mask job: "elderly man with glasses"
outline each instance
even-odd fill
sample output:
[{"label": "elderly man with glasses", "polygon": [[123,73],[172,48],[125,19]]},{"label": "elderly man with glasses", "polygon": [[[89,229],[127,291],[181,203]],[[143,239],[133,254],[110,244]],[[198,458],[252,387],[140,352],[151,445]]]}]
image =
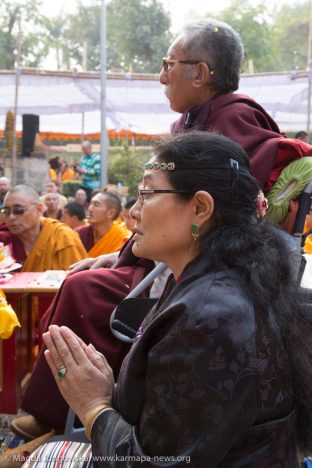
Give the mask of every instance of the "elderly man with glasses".
[{"label": "elderly man with glasses", "polygon": [[0,242],[11,245],[12,255],[16,261],[22,264],[22,271],[31,272],[42,272],[48,270],[60,270],[67,269],[72,263],[83,259],[87,257],[87,253],[82,244],[78,235],[68,226],[54,219],[42,217],[44,205],[40,202],[38,193],[31,187],[26,185],[18,185],[8,191],[5,197],[3,206],[0,211],[2,224],[0,228]]},{"label": "elderly man with glasses", "polygon": [[[312,156],[312,147],[298,140],[285,138],[272,118],[256,101],[245,95],[233,93],[238,89],[241,69],[244,56],[243,44],[239,35],[229,25],[211,19],[187,24],[168,49],[168,57],[163,59],[163,67],[160,74],[160,81],[165,87],[165,93],[173,110],[183,115],[171,126],[172,134],[192,129],[218,132],[230,138],[241,146],[248,154],[252,171],[265,193],[269,192],[275,183],[278,182],[274,191],[269,193],[269,217],[280,223],[288,210],[288,200],[297,197],[312,177],[312,159],[303,156]],[[276,190],[283,192],[283,187],[287,186],[293,174],[300,174],[300,181],[296,186],[293,198],[286,197],[283,211],[274,209]],[[290,176],[279,179],[281,171],[290,164]]]}]

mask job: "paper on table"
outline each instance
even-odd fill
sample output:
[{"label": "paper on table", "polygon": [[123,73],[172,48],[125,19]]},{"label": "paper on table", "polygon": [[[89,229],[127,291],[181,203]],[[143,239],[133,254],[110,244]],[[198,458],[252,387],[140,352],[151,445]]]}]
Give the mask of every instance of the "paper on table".
[{"label": "paper on table", "polygon": [[15,263],[13,264],[9,267],[8,268],[0,269],[0,274],[4,274],[9,273],[16,270],[21,268],[23,266],[19,263]]}]

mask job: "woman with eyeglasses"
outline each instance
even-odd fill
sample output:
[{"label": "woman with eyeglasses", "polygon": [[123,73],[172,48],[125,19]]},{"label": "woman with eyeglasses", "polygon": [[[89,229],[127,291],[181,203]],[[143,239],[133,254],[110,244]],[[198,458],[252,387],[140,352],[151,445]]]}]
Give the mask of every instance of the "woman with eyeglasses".
[{"label": "woman with eyeglasses", "polygon": [[227,138],[214,134],[195,132],[157,141],[152,159],[146,164],[137,202],[130,211],[135,221],[134,255],[165,262],[172,272],[161,299],[146,317],[124,362],[116,385],[105,357],[97,352],[91,344],[85,344],[66,327],[52,326],[44,336],[47,349],[46,358],[62,394],[81,420],[91,441],[94,466],[161,466],[224,467],[297,467],[297,449],[304,451],[311,447],[311,345],[306,332],[311,326],[311,316],[303,305],[303,292],[297,285],[289,256],[287,243],[278,228],[258,218],[256,214],[259,186],[250,173],[247,155],[240,147]]}]

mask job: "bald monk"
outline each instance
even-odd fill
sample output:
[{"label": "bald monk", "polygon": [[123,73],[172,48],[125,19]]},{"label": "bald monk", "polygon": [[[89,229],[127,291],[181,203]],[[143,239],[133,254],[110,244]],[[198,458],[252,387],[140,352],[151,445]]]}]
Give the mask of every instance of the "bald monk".
[{"label": "bald monk", "polygon": [[47,218],[51,218],[61,220],[62,216],[62,210],[59,206],[59,202],[58,195],[57,193],[50,192],[52,193],[48,193],[45,197],[45,204],[46,208],[43,213],[43,216]]},{"label": "bald monk", "polygon": [[23,265],[22,271],[27,272],[42,272],[48,270],[65,270],[74,262],[81,260],[87,257],[87,253],[80,240],[79,236],[68,226],[54,219],[41,217],[45,206],[40,202],[38,193],[31,187],[26,185],[18,185],[8,191],[5,197],[3,206],[0,211],[1,215],[1,220],[3,224],[0,228],[0,241],[11,246],[12,254],[16,261]]},{"label": "bald monk", "polygon": [[83,244],[88,252],[89,257],[95,257],[102,254],[112,253],[120,250],[123,245],[130,237],[132,233],[125,227],[116,222],[122,208],[120,199],[117,195],[110,192],[100,192],[93,197],[88,208],[88,225],[79,227],[75,229],[78,233],[81,239]]}]

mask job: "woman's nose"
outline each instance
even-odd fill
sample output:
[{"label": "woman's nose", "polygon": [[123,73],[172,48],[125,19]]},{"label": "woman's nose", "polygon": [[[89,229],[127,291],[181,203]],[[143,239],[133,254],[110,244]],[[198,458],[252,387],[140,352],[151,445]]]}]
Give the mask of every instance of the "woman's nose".
[{"label": "woman's nose", "polygon": [[130,208],[129,213],[130,218],[131,218],[137,221],[138,217],[139,217],[141,208],[141,204],[139,199],[138,198],[134,205]]}]

